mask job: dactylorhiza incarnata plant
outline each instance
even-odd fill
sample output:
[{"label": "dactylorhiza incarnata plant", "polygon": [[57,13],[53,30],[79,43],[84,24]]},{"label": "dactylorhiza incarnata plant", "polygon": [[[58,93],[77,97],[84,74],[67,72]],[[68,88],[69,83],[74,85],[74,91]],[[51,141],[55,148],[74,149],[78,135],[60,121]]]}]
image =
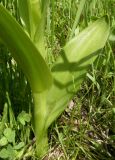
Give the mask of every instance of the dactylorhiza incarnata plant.
[{"label": "dactylorhiza incarnata plant", "polygon": [[44,43],[45,16],[48,4],[47,0],[38,1],[40,0],[18,0],[18,6],[22,25],[19,24],[1,4],[0,6],[0,39],[8,48],[14,58],[21,67],[30,84],[33,94],[34,105],[32,118],[33,120],[33,127],[36,138],[36,152],[38,157],[42,157],[47,151],[48,147],[47,131],[52,122],[63,112],[69,102],[75,94],[83,80],[89,66],[97,57],[97,50],[101,49],[105,44],[107,40],[109,33],[109,24],[107,16],[102,17],[91,24],[79,34],[67,42],[56,61],[49,70],[49,68],[46,62],[47,54]]}]

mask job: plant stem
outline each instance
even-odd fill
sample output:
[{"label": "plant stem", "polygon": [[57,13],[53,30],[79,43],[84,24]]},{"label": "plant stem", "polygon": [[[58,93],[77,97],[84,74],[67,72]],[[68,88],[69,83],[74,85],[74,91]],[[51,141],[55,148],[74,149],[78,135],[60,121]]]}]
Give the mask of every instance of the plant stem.
[{"label": "plant stem", "polygon": [[46,92],[42,92],[44,93],[35,93],[33,94],[34,102],[33,118],[33,125],[36,138],[36,153],[38,157],[42,157],[47,151],[48,147],[47,129],[47,128],[45,124],[46,124],[47,113],[46,102]]},{"label": "plant stem", "polygon": [[43,135],[42,133],[42,137],[41,135],[40,137],[36,135],[36,155],[39,157],[37,158],[41,158],[47,153],[48,149],[48,142],[47,133],[46,131]]}]

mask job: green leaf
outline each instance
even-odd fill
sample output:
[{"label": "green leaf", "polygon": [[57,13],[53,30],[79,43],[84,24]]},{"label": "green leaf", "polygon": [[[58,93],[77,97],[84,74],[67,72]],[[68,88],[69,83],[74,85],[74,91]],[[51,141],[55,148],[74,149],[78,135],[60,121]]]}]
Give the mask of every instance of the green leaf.
[{"label": "green leaf", "polygon": [[6,102],[4,105],[3,115],[2,120],[0,124],[0,136],[3,132],[5,127],[5,123],[7,123],[8,119],[7,115],[8,117],[8,106]]},{"label": "green leaf", "polygon": [[24,0],[20,0],[18,1],[19,11],[20,15],[22,24],[26,31],[28,32],[31,39],[34,43],[40,52],[43,57],[46,58],[46,54],[45,47],[43,47],[47,45],[44,45],[44,31],[45,25],[46,13],[47,9],[45,9],[48,3],[48,0],[46,0],[46,1],[45,5],[43,2],[45,1],[41,0],[43,1],[35,0],[28,0],[22,1]]},{"label": "green leaf", "polygon": [[85,29],[77,36],[71,40],[65,45],[64,50],[61,54],[57,61],[52,68],[52,72],[54,79],[54,84],[48,93],[48,95],[47,104],[49,108],[49,111],[47,125],[48,127],[54,119],[64,110],[70,100],[79,88],[87,72],[87,70],[89,66],[96,58],[99,53],[100,52],[95,52],[104,46],[107,40],[109,33],[109,26],[108,17],[104,16],[90,25]]},{"label": "green leaf", "polygon": [[34,40],[34,36],[38,25],[41,18],[41,12],[40,1],[38,0],[23,0],[25,1],[21,0],[18,0],[19,14],[20,12],[21,21],[23,26],[27,31],[29,34],[32,40],[33,38]]},{"label": "green leaf", "polygon": [[30,0],[24,0],[26,1],[20,0],[18,0],[18,5],[20,16],[21,22],[23,26],[23,27],[25,30],[25,32],[26,30],[31,38],[31,24],[29,23],[31,23],[29,15],[31,14],[29,14],[30,6],[30,2],[29,4]]},{"label": "green leaf", "polygon": [[18,116],[17,118],[19,122],[23,125],[25,125],[25,122],[30,122],[31,117],[30,117],[29,113],[28,115],[25,111],[22,111]]},{"label": "green leaf", "polygon": [[6,159],[4,158],[9,158],[9,151],[8,153],[7,149],[3,148],[0,152],[0,158]]},{"label": "green leaf", "polygon": [[25,144],[23,143],[25,142],[20,142],[20,143],[14,146],[14,149],[18,150],[22,148],[22,146],[23,148]]},{"label": "green leaf", "polygon": [[10,159],[15,159],[15,158],[18,153],[14,148],[13,146],[9,144],[7,147],[7,149],[9,156]]},{"label": "green leaf", "polygon": [[17,155],[17,151],[15,150],[14,149],[10,144],[7,146],[7,150],[6,148],[1,149],[0,154],[0,158],[4,159],[8,158],[9,159],[15,159],[16,155]]},{"label": "green leaf", "polygon": [[[92,53],[93,53],[104,46],[109,34],[109,30],[108,21],[109,21],[107,16],[104,16],[104,17],[96,21],[92,24],[86,29],[81,32],[78,36],[74,38],[70,41],[68,42],[64,48],[64,49],[66,56],[66,58],[70,61],[68,62],[72,62],[76,60],[77,62],[83,59],[84,57],[88,56]],[[88,63],[87,60],[86,63]]]},{"label": "green leaf", "polygon": [[50,71],[41,55],[32,42],[28,37],[21,27],[15,20],[1,4],[0,7],[0,37],[12,53],[15,59],[21,67],[23,71],[27,77],[34,92],[40,92],[49,88],[52,84],[52,77]]},{"label": "green leaf", "polygon": [[4,131],[4,136],[7,138],[8,142],[15,143],[15,130],[13,130],[10,128],[6,128]]},{"label": "green leaf", "polygon": [[8,142],[6,137],[4,135],[0,140],[0,146],[4,146],[7,145]]}]

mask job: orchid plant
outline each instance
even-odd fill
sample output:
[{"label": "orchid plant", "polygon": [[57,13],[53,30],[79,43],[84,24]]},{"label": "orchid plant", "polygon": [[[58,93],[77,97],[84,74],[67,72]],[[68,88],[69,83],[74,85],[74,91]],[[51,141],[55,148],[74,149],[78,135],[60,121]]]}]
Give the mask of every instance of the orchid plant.
[{"label": "orchid plant", "polygon": [[68,103],[73,97],[76,93],[80,86],[87,72],[89,65],[92,64],[97,57],[99,52],[95,52],[104,47],[108,37],[109,33],[109,23],[108,16],[104,16],[100,18],[91,24],[77,35],[73,37],[68,41],[60,52],[60,54],[55,63],[50,67],[48,66],[47,59],[47,51],[45,47],[44,35],[46,20],[46,16],[47,8],[49,4],[49,0],[18,0],[18,7],[21,21],[21,25],[17,22],[5,8],[0,3],[0,41],[6,45],[16,61],[21,67],[30,84],[33,95],[34,107],[33,106],[32,121],[33,128],[36,138],[36,152],[38,157],[42,156],[47,152],[48,146],[47,130],[54,120],[63,112],[66,107]]}]

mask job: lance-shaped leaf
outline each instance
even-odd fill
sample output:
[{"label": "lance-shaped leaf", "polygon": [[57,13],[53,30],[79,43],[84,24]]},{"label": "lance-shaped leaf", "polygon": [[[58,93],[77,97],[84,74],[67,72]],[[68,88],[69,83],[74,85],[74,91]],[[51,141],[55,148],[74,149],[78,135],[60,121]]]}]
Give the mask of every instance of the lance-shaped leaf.
[{"label": "lance-shaped leaf", "polygon": [[28,37],[21,27],[15,20],[1,4],[0,7],[0,37],[2,40],[7,46],[12,53],[17,62],[19,63],[21,67],[28,79],[32,88],[33,92],[40,92],[50,87],[52,83],[52,77],[48,67],[47,66],[44,60],[32,42]]},{"label": "lance-shaped leaf", "polygon": [[44,33],[45,23],[47,7],[49,0],[44,0],[46,1],[42,0],[41,1],[39,0],[18,0],[19,14],[20,12],[21,21],[23,26],[28,33],[31,39],[34,43],[40,52],[41,54],[44,58],[46,57],[46,53],[45,48],[46,45],[44,45]]},{"label": "lance-shaped leaf", "polygon": [[32,40],[33,38],[34,40],[34,36],[38,26],[39,22],[41,18],[41,8],[40,1],[38,0],[18,0],[19,14],[20,12],[21,21],[23,26],[30,36]]},{"label": "lance-shaped leaf", "polygon": [[65,46],[63,51],[57,61],[52,68],[52,72],[54,80],[54,84],[50,90],[48,94],[51,97],[48,97],[47,101],[49,109],[48,119],[47,124],[48,127],[54,119],[64,110],[70,100],[79,88],[81,83],[82,82],[85,75],[90,64],[96,59],[97,55],[100,52],[95,52],[104,46],[108,37],[109,33],[109,26],[108,17],[104,16],[92,24],[84,30],[76,37],[69,41]]}]

